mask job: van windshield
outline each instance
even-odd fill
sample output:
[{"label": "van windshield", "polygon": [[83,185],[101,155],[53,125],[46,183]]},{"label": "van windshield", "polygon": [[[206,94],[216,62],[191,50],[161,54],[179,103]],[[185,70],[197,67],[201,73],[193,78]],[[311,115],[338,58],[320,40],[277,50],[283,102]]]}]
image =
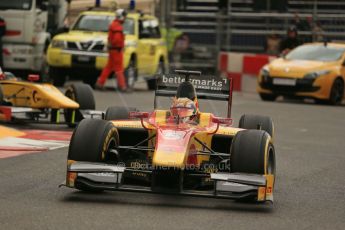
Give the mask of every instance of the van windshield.
[{"label": "van windshield", "polygon": [[30,10],[32,5],[32,1],[34,0],[10,0],[6,1],[2,0],[0,2],[0,10],[16,9],[19,10]]},{"label": "van windshield", "polygon": [[[110,24],[114,18],[114,16],[94,15],[84,15],[80,17],[76,23],[73,28],[73,30],[85,31],[102,32],[108,32],[108,29]],[[133,34],[134,32],[134,23],[133,19],[126,18],[125,22],[123,25],[123,29],[125,34]]]}]

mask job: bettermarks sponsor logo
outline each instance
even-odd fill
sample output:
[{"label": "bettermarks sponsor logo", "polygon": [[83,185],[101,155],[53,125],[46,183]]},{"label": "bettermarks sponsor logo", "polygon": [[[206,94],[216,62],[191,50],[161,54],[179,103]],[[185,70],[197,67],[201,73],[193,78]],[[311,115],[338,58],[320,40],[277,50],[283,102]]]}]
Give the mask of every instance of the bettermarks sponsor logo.
[{"label": "bettermarks sponsor logo", "polygon": [[[196,89],[202,89],[216,91],[220,91],[225,89],[228,84],[228,79],[223,79],[217,78],[213,76],[202,76],[203,80],[202,78],[201,80],[199,76],[198,79],[191,77],[189,81],[193,84]],[[186,80],[184,79],[186,78],[176,75],[163,75],[162,78],[162,83],[166,85],[178,85]]]}]

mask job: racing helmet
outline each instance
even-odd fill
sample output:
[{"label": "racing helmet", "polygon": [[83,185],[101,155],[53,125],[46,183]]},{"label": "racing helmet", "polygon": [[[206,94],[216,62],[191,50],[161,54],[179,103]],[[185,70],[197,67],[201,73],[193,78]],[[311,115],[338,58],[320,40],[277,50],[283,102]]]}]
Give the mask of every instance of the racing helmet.
[{"label": "racing helmet", "polygon": [[190,99],[185,97],[178,98],[174,97],[170,109],[171,115],[175,117],[179,116],[180,117],[184,120],[182,121],[187,121],[193,119],[197,114],[197,107],[194,102]]},{"label": "racing helmet", "polygon": [[119,20],[124,21],[127,15],[127,13],[125,9],[118,9],[115,11],[116,19]]}]

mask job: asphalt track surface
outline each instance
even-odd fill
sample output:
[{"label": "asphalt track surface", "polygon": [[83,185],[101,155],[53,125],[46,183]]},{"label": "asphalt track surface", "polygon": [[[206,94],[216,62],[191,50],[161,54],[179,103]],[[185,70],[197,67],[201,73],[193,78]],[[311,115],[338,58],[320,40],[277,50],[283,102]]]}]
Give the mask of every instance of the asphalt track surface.
[{"label": "asphalt track surface", "polygon": [[[210,230],[217,229],[345,229],[345,105],[336,107],[294,101],[262,102],[256,94],[236,93],[234,97],[233,116],[236,126],[241,115],[245,113],[263,114],[270,115],[275,123],[275,141],[277,164],[277,178],[273,205],[263,205],[234,202],[235,201],[148,194],[142,194],[118,192],[106,192],[99,194],[90,194],[66,188],[57,188],[65,176],[67,148],[46,152],[4,159],[0,160],[0,229],[206,229]],[[151,110],[153,103],[153,93],[142,90],[137,90],[131,94],[120,95],[115,92],[95,92],[98,109],[104,109],[108,106],[125,104],[137,107],[141,110]],[[226,105],[212,102],[201,103],[202,110],[217,112],[224,115]]]}]

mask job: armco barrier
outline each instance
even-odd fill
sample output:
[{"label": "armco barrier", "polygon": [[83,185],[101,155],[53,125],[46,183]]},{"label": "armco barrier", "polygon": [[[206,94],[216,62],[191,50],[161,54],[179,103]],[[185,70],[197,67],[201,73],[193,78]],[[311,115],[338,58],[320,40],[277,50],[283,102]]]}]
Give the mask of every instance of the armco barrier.
[{"label": "armco barrier", "polygon": [[266,55],[260,54],[242,53],[230,52],[221,52],[219,56],[219,70],[222,75],[233,79],[234,81],[233,86],[235,91],[255,92],[256,90],[257,75],[258,75],[260,70],[263,66],[276,58],[275,56]]}]

